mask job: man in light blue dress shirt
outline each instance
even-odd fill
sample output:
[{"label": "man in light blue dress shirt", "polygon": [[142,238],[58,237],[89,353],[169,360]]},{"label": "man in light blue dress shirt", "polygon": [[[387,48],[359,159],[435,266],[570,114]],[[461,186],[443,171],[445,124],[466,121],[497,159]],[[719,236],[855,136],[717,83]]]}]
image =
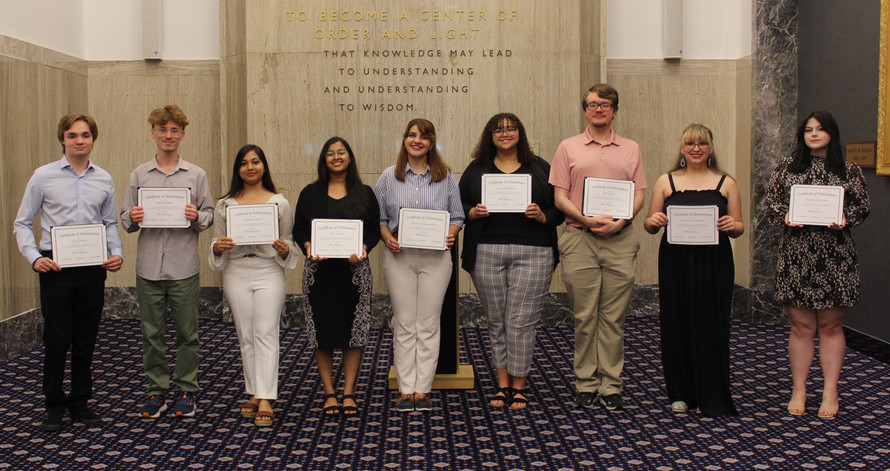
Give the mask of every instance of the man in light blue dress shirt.
[{"label": "man in light blue dress shirt", "polygon": [[[59,121],[58,138],[62,145],[64,154],[61,160],[42,166],[35,171],[28,183],[14,225],[14,232],[21,252],[39,275],[41,307],[44,323],[43,337],[45,345],[43,387],[46,411],[41,427],[46,431],[58,431],[61,427],[62,417],[67,408],[72,419],[90,426],[102,424],[102,418],[87,407],[92,391],[91,363],[104,301],[104,285],[107,271],[117,272],[122,266],[122,247],[117,225],[114,183],[109,173],[92,163],[89,157],[98,132],[94,118],[84,114],[69,113]],[[103,223],[106,233],[106,247],[112,256],[100,265],[61,268],[53,259],[51,227]],[[66,396],[62,385],[69,346],[71,350],[71,392]],[[41,238],[38,246],[32,230],[36,214],[40,214]]]}]

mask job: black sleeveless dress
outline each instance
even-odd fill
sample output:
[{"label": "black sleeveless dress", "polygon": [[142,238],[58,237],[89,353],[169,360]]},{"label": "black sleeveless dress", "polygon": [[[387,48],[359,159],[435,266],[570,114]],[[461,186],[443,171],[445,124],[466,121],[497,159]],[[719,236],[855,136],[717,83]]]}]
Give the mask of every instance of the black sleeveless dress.
[{"label": "black sleeveless dress", "polygon": [[[663,366],[667,392],[670,401],[685,401],[691,410],[697,408],[706,416],[737,415],[730,391],[729,354],[729,339],[731,306],[734,283],[734,266],[731,246],[727,233],[719,232],[719,245],[674,245],[668,243],[666,230],[659,248],[659,275],[661,342]],[[716,189],[676,191],[672,177],[669,173],[672,194],[664,201],[664,213],[671,206],[690,206],[717,205],[720,217],[727,214],[727,200],[719,191],[726,177],[722,177]]]}]

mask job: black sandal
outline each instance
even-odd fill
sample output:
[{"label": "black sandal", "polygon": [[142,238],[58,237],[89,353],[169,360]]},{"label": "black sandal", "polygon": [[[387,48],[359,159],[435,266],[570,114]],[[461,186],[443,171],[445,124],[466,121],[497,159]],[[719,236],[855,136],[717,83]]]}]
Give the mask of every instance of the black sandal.
[{"label": "black sandal", "polygon": [[[492,407],[503,407],[508,406],[512,403],[513,389],[509,387],[499,387],[496,392],[489,401],[489,405]],[[492,404],[492,401],[500,401],[503,403],[500,405]]]},{"label": "black sandal", "polygon": [[342,414],[345,416],[352,416],[357,414],[358,410],[357,406],[345,406],[345,400],[349,399],[356,403],[354,394],[346,394],[342,396],[342,400],[343,404],[340,409]]},{"label": "black sandal", "polygon": [[[326,416],[332,416],[340,414],[340,406],[338,405],[323,407],[322,414]],[[336,398],[336,394],[325,394],[323,397],[323,404],[327,402],[328,399],[332,398]]]},{"label": "black sandal", "polygon": [[[527,408],[529,402],[528,397],[527,389],[513,389],[512,391],[513,395],[512,395],[510,408],[513,410],[522,410]],[[521,404],[523,407],[514,407],[514,404]],[[523,397],[516,397],[520,395]]]}]

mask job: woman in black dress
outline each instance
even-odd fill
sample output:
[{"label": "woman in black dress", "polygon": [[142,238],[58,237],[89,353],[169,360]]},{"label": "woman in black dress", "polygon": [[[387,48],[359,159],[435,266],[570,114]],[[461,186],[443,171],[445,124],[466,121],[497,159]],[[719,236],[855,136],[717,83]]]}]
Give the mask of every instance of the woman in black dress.
[{"label": "woman in black dress", "polygon": [[[315,349],[316,362],[325,390],[322,412],[327,415],[355,415],[358,409],[354,396],[354,388],[362,350],[367,340],[370,323],[370,302],[372,291],[372,275],[367,255],[379,241],[379,213],[378,204],[372,189],[362,183],[358,172],[354,152],[343,138],[333,137],[323,145],[318,162],[318,179],[302,190],[296,208],[293,232],[295,243],[307,257],[303,274],[303,292],[306,300],[305,307],[307,330],[310,346]],[[311,223],[313,219],[363,219],[363,250],[361,254],[353,254],[347,259],[329,259],[311,255]],[[343,349],[344,385],[341,408],[337,400],[333,380],[333,351],[336,347]]]},{"label": "woman in black dress", "polygon": [[667,393],[673,412],[684,412],[690,408],[698,408],[705,416],[737,415],[730,391],[729,354],[729,337],[732,295],[734,284],[734,262],[729,237],[738,238],[744,231],[739,190],[736,181],[719,169],[713,148],[713,133],[702,124],[690,124],[683,132],[677,162],[669,172],[659,177],[653,189],[648,215],[644,223],[646,231],[653,235],[670,223],[667,216],[670,206],[716,206],[718,210],[717,228],[719,232],[717,245],[684,245],[668,243],[667,231],[662,238],[659,251],[660,318],[662,357]]},{"label": "woman in black dress", "polygon": [[[787,408],[790,415],[804,415],[806,408],[806,384],[815,349],[814,335],[819,335],[819,356],[824,380],[822,401],[817,415],[823,418],[834,418],[838,410],[838,382],[846,348],[843,325],[846,307],[855,305],[859,297],[859,267],[850,228],[861,224],[870,212],[866,183],[859,166],[845,161],[836,121],[828,112],[814,111],[803,119],[796,134],[797,144],[795,151],[777,166],[769,184],[765,204],[765,211],[776,223],[784,223],[776,277],[776,297],[785,307],[791,326],[789,341],[789,356],[793,382],[793,392]],[[843,217],[829,226],[789,224],[788,215],[791,186],[796,184],[843,186]]]}]

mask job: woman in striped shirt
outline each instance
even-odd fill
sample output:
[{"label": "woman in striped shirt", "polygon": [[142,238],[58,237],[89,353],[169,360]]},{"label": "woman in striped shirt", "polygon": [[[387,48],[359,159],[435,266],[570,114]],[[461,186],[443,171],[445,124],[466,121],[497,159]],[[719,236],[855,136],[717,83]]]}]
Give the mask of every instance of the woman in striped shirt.
[{"label": "woman in striped shirt", "polygon": [[[432,407],[429,397],[437,365],[440,339],[439,323],[443,299],[452,275],[451,249],[463,224],[464,216],[457,183],[450,169],[443,161],[436,148],[436,133],[432,123],[424,119],[414,119],[408,123],[396,164],[384,170],[375,187],[375,192],[380,208],[380,224],[381,238],[388,250],[384,252],[384,274],[393,309],[394,358],[400,393],[396,404],[399,411],[430,411]],[[401,247],[398,240],[399,214],[402,208],[448,211],[449,215],[449,226],[446,242],[447,250],[437,250]]]}]

